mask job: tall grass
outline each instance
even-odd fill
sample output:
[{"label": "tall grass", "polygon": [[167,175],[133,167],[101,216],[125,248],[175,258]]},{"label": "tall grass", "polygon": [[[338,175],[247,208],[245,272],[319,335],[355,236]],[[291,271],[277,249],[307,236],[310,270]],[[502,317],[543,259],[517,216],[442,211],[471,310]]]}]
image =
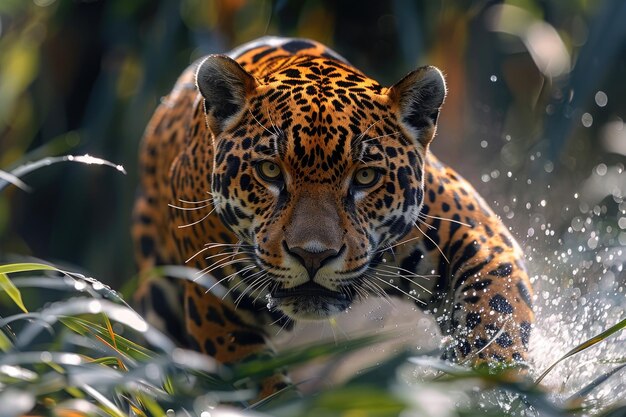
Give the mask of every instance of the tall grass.
[{"label": "tall grass", "polygon": [[[341,342],[316,344],[282,352],[273,358],[260,358],[236,366],[226,367],[201,354],[179,348],[169,338],[147,323],[125,303],[121,296],[98,281],[50,265],[33,263],[16,263],[0,266],[0,287],[11,301],[12,313],[0,319],[0,417],[18,417],[24,415],[91,416],[129,417],[134,416],[210,416],[231,415],[306,416],[406,416],[543,415],[549,416],[584,415],[590,413],[584,398],[597,387],[611,378],[618,377],[625,363],[616,363],[615,371],[599,376],[567,401],[558,402],[543,388],[536,382],[512,369],[485,367],[473,369],[444,362],[436,358],[438,353],[417,356],[412,352],[403,352],[355,376],[344,384],[307,396],[297,396],[297,387],[288,388],[263,403],[255,404],[255,382],[278,369],[290,369],[320,358],[335,358],[376,343],[385,337],[367,335]],[[585,341],[559,360],[574,360],[577,353],[625,328],[625,319],[589,341]],[[46,305],[27,305],[20,294],[27,289],[56,294]],[[412,366],[434,370],[436,375],[418,380],[401,377],[401,370]],[[595,415],[612,416],[626,412],[626,405],[594,408]],[[242,411],[231,411],[232,406]]]}]

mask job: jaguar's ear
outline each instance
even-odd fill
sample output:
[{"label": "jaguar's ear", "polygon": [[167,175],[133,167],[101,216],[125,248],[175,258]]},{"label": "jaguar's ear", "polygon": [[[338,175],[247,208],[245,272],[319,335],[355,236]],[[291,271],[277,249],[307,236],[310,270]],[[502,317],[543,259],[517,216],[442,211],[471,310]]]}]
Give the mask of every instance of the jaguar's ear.
[{"label": "jaguar's ear", "polygon": [[204,99],[208,126],[216,136],[220,133],[238,116],[245,106],[247,97],[256,87],[258,83],[254,77],[243,69],[236,61],[224,55],[210,55],[197,67],[196,80],[197,87]]},{"label": "jaguar's ear", "polygon": [[443,75],[440,70],[432,66],[426,66],[417,69],[410,73],[392,87],[388,93],[392,101],[396,103],[399,119],[410,135],[425,148],[431,142],[435,134],[438,115],[446,94],[446,85]]}]

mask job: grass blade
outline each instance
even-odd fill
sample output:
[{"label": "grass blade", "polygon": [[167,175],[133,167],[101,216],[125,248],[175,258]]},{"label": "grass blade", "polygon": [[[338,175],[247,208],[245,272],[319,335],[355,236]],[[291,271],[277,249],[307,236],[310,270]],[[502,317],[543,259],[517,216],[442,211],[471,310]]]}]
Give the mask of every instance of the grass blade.
[{"label": "grass blade", "polygon": [[12,347],[13,346],[11,341],[1,329],[0,332],[0,350],[4,352],[5,352],[9,351]]},{"label": "grass blade", "polygon": [[568,398],[567,403],[575,403],[581,400],[597,387],[607,381],[611,377],[619,372],[626,367],[626,363],[621,365],[616,367],[596,378],[592,382],[588,384],[584,387]]},{"label": "grass blade", "polygon": [[18,288],[11,281],[6,273],[0,273],[0,290],[5,291],[7,294],[13,301],[23,312],[28,313],[28,311],[25,306],[22,299],[21,294]]},{"label": "grass blade", "polygon": [[24,191],[30,192],[31,188],[17,177],[10,173],[2,170],[0,170],[0,179],[9,183]]},{"label": "grass blade", "polygon": [[104,395],[94,388],[86,384],[82,386],[82,390],[86,393],[102,406],[103,410],[113,417],[127,417],[127,415],[121,410],[110,400]]},{"label": "grass blade", "polygon": [[46,270],[64,272],[53,266],[39,263],[16,263],[12,264],[0,265],[0,274],[8,274],[20,272],[38,271]]},{"label": "grass blade", "polygon": [[591,338],[572,349],[560,358],[544,371],[535,382],[535,384],[539,384],[545,377],[549,373],[561,362],[566,359],[604,340],[615,333],[625,328],[626,328],[626,319],[624,319],[619,322],[613,326],[599,334]]},{"label": "grass blade", "polygon": [[[10,174],[12,178],[16,178],[17,179],[33,171],[52,164],[63,162],[76,162],[91,165],[103,165],[111,167],[124,174],[126,174],[123,166],[115,164],[109,161],[86,154],[84,155],[68,155],[56,157],[47,157],[34,162],[29,162],[12,170]],[[14,181],[9,181],[9,179],[4,177],[0,177],[0,191],[10,184],[14,183]]]},{"label": "grass blade", "polygon": [[234,379],[255,378],[265,377],[272,374],[278,369],[304,363],[313,359],[325,356],[346,354],[382,341],[383,337],[380,335],[374,335],[370,336],[364,336],[339,343],[332,342],[301,347],[290,349],[273,357],[260,356],[247,362],[240,363],[233,366],[233,371],[235,375]]}]

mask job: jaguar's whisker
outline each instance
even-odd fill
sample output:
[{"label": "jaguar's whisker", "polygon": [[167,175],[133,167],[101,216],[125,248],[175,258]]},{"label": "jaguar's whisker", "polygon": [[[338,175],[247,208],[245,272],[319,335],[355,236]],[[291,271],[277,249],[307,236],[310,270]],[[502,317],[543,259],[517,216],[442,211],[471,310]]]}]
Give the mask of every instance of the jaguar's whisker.
[{"label": "jaguar's whisker", "polygon": [[383,264],[379,264],[376,268],[382,267],[402,271],[416,278],[417,278],[429,279],[433,277],[437,277],[440,275],[435,274],[421,275],[404,268],[393,265]]},{"label": "jaguar's whisker", "polygon": [[188,224],[182,225],[177,226],[177,228],[184,228],[188,227],[193,226],[203,221],[209,217],[215,210],[215,208],[213,208],[210,212],[205,215],[205,216],[198,220]]},{"label": "jaguar's whisker", "polygon": [[[194,201],[187,200],[181,199],[179,197],[178,201],[185,204],[204,204],[208,202],[212,202],[211,203],[214,201],[214,197],[211,195],[212,196],[204,200]],[[208,192],[206,193],[210,194],[212,193]]]},{"label": "jaguar's whisker", "polygon": [[245,278],[247,280],[251,280],[257,273],[261,272],[265,272],[266,273],[258,277],[254,278],[253,282],[249,284],[245,290],[239,295],[235,301],[237,308],[239,304],[243,299],[246,293],[250,292],[250,294],[252,294],[255,287],[264,283],[264,279],[267,275],[268,274],[264,271],[262,270],[250,276]]},{"label": "jaguar's whisker", "polygon": [[366,140],[361,142],[366,144],[369,142],[377,139],[381,139],[381,138],[397,136],[398,135],[402,133],[398,131],[388,134],[386,134],[375,137],[369,138]]},{"label": "jaguar's whisker", "polygon": [[[205,294],[207,294],[215,287],[220,284],[227,279],[231,277],[229,276],[222,278],[214,283],[214,284],[205,291]],[[206,274],[204,274],[193,280],[196,281]]]},{"label": "jaguar's whisker", "polygon": [[[257,301],[259,297],[263,294],[271,284],[272,282],[272,280],[268,278],[265,282],[267,282],[266,283],[259,287],[257,296],[255,298],[253,301],[253,305]],[[267,276],[263,277],[266,278],[267,278]]]},{"label": "jaguar's whisker", "polygon": [[450,262],[449,260],[444,253],[437,243],[427,234],[421,230],[421,229],[415,222],[414,224],[415,228],[425,237],[433,243],[447,263],[449,264]]},{"label": "jaguar's whisker", "polygon": [[426,222],[418,216],[418,218],[416,220],[421,224],[425,226],[429,229],[432,230],[436,230],[436,227]]},{"label": "jaguar's whisker", "polygon": [[409,293],[394,285],[390,283],[379,277],[370,275],[370,277],[378,280],[386,285],[388,285],[393,288],[412,299],[413,300],[418,303],[425,305],[427,305],[425,302],[417,298]]},{"label": "jaguar's whisker", "polygon": [[396,247],[407,243],[421,238],[421,236],[417,236],[410,238],[400,242],[382,248],[376,251],[375,253],[383,253],[386,251]]},{"label": "jaguar's whisker", "polygon": [[207,250],[211,249],[207,247],[206,247],[204,248],[203,248],[198,251],[193,255],[186,260],[185,263],[188,263],[197,256],[206,251]]},{"label": "jaguar's whisker", "polygon": [[287,325],[288,324],[291,322],[291,318],[290,318],[284,314],[283,314],[281,318],[282,319],[287,318],[281,327],[276,334],[277,337]]},{"label": "jaguar's whisker", "polygon": [[359,134],[357,139],[360,140],[364,137],[367,132],[377,124],[386,119],[387,119],[387,117],[383,117],[370,124],[366,129],[366,130]]},{"label": "jaguar's whisker", "polygon": [[[235,303],[236,309],[248,292],[251,296],[252,295],[254,291],[256,286],[261,285],[265,282],[263,278],[264,278],[264,275],[263,275],[253,280],[253,282],[249,284],[248,285],[244,290],[235,300]],[[248,280],[246,277],[246,281]]]},{"label": "jaguar's whisker", "polygon": [[473,228],[473,226],[467,223],[462,222],[457,220],[436,216],[431,215],[423,213],[419,213],[420,216],[424,216],[428,218],[436,219],[440,220],[447,221],[454,223],[471,228]]},{"label": "jaguar's whisker", "polygon": [[207,204],[199,206],[193,207],[182,207],[174,205],[175,204],[168,203],[168,206],[175,209],[185,211],[191,211],[203,209],[211,206],[211,204]]},{"label": "jaguar's whisker", "polygon": [[215,263],[219,265],[216,265],[212,267],[208,267],[196,273],[200,276],[211,272],[217,269],[234,264],[242,262],[246,262],[252,260],[252,258],[238,258],[240,259],[236,259],[225,262],[219,261]]},{"label": "jaguar's whisker", "polygon": [[220,259],[216,260],[211,264],[205,267],[205,269],[210,268],[211,268],[216,265],[223,261],[225,261],[229,258],[232,259],[236,258],[234,257],[240,253],[236,251],[234,252],[219,253],[217,254],[205,257],[204,259],[207,260],[219,257],[221,257]]},{"label": "jaguar's whisker", "polygon": [[249,114],[250,114],[257,124],[261,127],[272,136],[275,136],[275,133],[271,132],[269,129],[259,122],[259,121],[255,116],[249,108],[248,110]]},{"label": "jaguar's whisker", "polygon": [[381,277],[381,276],[395,278],[395,277],[404,279],[408,281],[414,285],[427,292],[432,295],[432,292],[424,287],[424,286],[405,276],[401,274],[381,274],[377,271],[373,271],[375,275]]},{"label": "jaguar's whisker", "polygon": [[[228,289],[224,295],[223,294],[222,300],[224,300],[227,295],[232,291],[239,287],[241,285],[246,282],[247,278],[248,277],[241,277],[240,275],[240,279],[238,283]],[[256,265],[250,265],[245,267],[241,270],[235,272],[229,275],[229,278],[233,278],[238,275],[253,268],[256,268]]]},{"label": "jaguar's whisker", "polygon": [[[219,253],[205,257],[204,259],[207,260],[222,256],[230,256],[240,254],[246,254],[250,255],[251,253],[246,252],[242,251],[237,251],[227,252],[221,251]],[[210,248],[204,248],[208,250]]]},{"label": "jaguar's whisker", "polygon": [[239,242],[235,244],[227,243],[205,243],[204,247],[205,246],[210,248],[221,247],[246,247],[253,248],[253,245],[249,245],[243,244]]},{"label": "jaguar's whisker", "polygon": [[[373,293],[375,295],[386,300],[390,305],[393,305],[391,298],[378,283],[374,282],[370,280],[364,280],[363,283],[364,287],[367,286]],[[364,275],[368,278],[372,279],[374,278],[369,275],[371,274],[366,274]]]}]

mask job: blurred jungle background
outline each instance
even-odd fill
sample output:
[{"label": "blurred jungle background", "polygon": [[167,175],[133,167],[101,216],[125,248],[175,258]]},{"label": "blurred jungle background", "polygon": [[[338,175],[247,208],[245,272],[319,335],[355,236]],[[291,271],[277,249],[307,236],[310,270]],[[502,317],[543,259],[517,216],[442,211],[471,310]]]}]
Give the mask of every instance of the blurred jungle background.
[{"label": "blurred jungle background", "polygon": [[[418,65],[437,65],[445,72],[450,90],[432,151],[467,177],[512,227],[522,243],[579,239],[585,253],[626,244],[626,173],[626,131],[623,120],[626,113],[626,5],[620,1],[556,1],[534,0],[481,1],[358,1],[134,0],[79,1],[61,0],[1,0],[0,5],[0,169],[8,171],[28,161],[46,156],[88,153],[125,166],[127,177],[111,169],[73,164],[56,164],[21,178],[34,189],[26,193],[12,186],[0,195],[0,252],[4,258],[26,254],[84,270],[117,288],[135,274],[128,228],[136,181],[137,146],[145,126],[161,97],[167,94],[179,73],[193,60],[208,53],[222,52],[264,34],[309,37],[326,43],[379,82],[389,86]],[[591,227],[585,223],[589,217],[602,219]]]}]

